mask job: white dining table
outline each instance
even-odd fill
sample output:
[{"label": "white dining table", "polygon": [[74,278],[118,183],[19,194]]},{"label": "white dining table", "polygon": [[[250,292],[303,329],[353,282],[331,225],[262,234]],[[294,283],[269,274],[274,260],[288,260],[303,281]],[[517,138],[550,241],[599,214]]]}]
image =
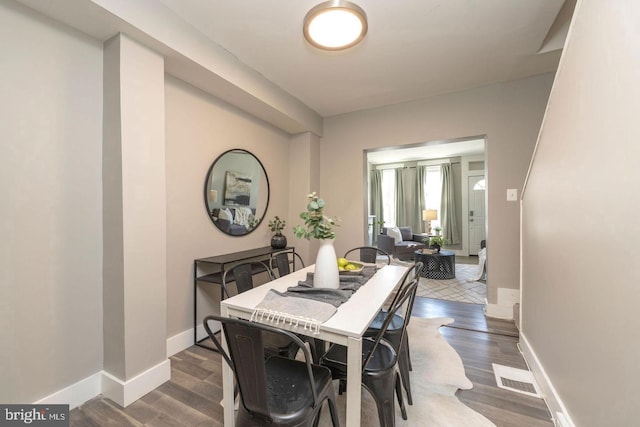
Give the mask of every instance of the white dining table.
[{"label": "white dining table", "polygon": [[[316,335],[300,326],[296,327],[281,323],[274,326],[347,347],[347,368],[346,427],[360,427],[361,405],[362,341],[363,335],[373,319],[397,286],[408,267],[387,265],[380,269],[344,303],[340,305],[333,316],[320,325],[319,331]],[[305,279],[308,272],[313,272],[314,266],[310,266],[221,301],[221,316],[245,319],[249,318],[271,288],[284,293],[289,287],[296,286],[298,282]],[[224,426],[234,426],[234,396],[233,373],[228,364],[222,363]],[[222,340],[226,351],[226,341]]]}]

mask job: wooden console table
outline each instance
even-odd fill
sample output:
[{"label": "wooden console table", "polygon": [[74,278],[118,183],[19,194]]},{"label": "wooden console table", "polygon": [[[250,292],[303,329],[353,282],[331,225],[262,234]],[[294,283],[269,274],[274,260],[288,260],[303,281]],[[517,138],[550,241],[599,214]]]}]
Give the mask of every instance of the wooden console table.
[{"label": "wooden console table", "polygon": [[[220,296],[221,302],[225,297],[225,290],[223,286],[223,277],[225,272],[240,263],[250,261],[266,261],[269,266],[273,254],[285,251],[294,251],[295,247],[289,247],[277,249],[268,246],[266,247],[258,248],[232,253],[197,259],[194,260],[194,276],[193,280],[194,286],[194,344],[206,348],[214,350],[214,348],[201,343],[205,338],[198,340],[197,333],[198,318],[197,305],[198,287],[200,283],[208,284],[212,284],[220,288]],[[252,270],[252,274],[256,274],[267,271],[265,268],[257,264]],[[227,283],[232,282],[235,280],[231,272],[227,276]]]}]

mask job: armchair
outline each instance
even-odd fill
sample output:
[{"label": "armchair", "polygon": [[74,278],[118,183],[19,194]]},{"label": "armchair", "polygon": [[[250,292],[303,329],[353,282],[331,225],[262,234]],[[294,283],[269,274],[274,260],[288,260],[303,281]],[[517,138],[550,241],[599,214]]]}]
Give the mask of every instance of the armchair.
[{"label": "armchair", "polygon": [[414,256],[414,251],[428,247],[421,240],[425,237],[420,234],[414,234],[410,226],[403,227],[396,227],[399,229],[401,237],[397,242],[393,236],[389,235],[389,227],[383,227],[379,236],[377,246],[394,257],[400,259],[407,259],[412,260]]}]

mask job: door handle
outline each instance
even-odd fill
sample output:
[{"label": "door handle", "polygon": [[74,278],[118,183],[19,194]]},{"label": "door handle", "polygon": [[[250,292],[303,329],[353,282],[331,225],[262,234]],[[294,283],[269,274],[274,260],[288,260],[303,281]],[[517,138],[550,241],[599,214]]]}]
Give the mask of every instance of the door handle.
[{"label": "door handle", "polygon": [[470,222],[473,222],[473,219],[470,219]]}]

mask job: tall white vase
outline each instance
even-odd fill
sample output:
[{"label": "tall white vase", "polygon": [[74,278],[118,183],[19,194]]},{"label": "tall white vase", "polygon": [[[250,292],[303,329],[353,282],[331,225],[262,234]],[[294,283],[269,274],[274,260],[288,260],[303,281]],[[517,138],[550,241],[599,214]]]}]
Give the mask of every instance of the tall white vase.
[{"label": "tall white vase", "polygon": [[323,239],[317,255],[314,273],[313,286],[316,288],[320,288],[339,289],[339,274],[336,253],[333,244],[333,239]]}]

